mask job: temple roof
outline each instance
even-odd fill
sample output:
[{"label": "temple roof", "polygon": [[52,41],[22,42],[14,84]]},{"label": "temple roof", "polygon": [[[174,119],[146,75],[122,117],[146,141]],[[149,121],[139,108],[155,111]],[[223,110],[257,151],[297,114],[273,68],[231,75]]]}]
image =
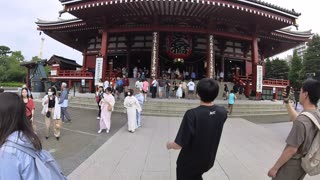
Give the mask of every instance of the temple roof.
[{"label": "temple roof", "polygon": [[[226,1],[240,3],[247,5],[264,8],[270,10],[274,10],[283,12],[287,13],[291,15],[297,16],[297,17],[301,15],[301,13],[296,12],[294,9],[290,10],[268,2],[259,0],[223,0]],[[63,5],[76,4],[82,3],[85,2],[93,2],[98,4],[102,1],[92,0],[60,0],[60,1]],[[120,3],[129,1],[127,0],[105,0],[106,4],[108,1],[112,1],[116,2],[116,1],[120,2]],[[193,0],[188,0],[184,0],[184,1],[188,2],[189,1],[193,2]],[[204,1],[208,1],[208,5],[211,0],[201,0]],[[194,0],[195,1],[199,2],[199,0]],[[137,2],[139,0],[133,0]],[[140,0],[140,1],[144,1],[145,0]],[[130,0],[130,2],[132,2],[132,0],[131,0]],[[220,2],[223,3],[223,2],[224,1]],[[162,0],[165,1],[167,0]],[[170,1],[172,0],[168,0]],[[146,0],[147,1],[149,0]]]},{"label": "temple roof", "polygon": [[83,20],[82,20],[78,18],[66,19],[58,18],[58,20],[54,21],[43,20],[39,19],[38,20],[36,23],[38,25],[43,27],[46,26],[55,26],[69,24],[69,25],[73,23],[80,23],[78,22],[84,23]]},{"label": "temple roof", "polygon": [[65,58],[61,56],[53,55],[47,62],[48,64],[52,64],[56,63],[60,64],[62,63],[73,66],[78,67],[82,67],[82,66],[78,64],[75,60],[70,60],[72,59]]},{"label": "temple roof", "polygon": [[255,3],[271,8],[285,12],[296,16],[300,16],[302,14],[294,11],[296,10],[293,9],[291,10],[284,8],[283,8],[274,4],[269,3],[265,1],[257,0],[238,0],[236,1],[249,3],[252,2],[250,3]]}]

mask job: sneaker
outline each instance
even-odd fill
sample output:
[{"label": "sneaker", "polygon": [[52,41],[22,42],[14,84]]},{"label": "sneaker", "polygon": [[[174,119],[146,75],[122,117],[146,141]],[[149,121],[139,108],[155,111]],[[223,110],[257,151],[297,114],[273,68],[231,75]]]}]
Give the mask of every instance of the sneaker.
[{"label": "sneaker", "polygon": [[109,133],[109,129],[107,129],[106,131],[107,135]]},{"label": "sneaker", "polygon": [[97,120],[100,120],[100,117],[97,117]]},{"label": "sneaker", "polygon": [[102,131],[102,129],[101,129],[98,131],[99,135]]}]

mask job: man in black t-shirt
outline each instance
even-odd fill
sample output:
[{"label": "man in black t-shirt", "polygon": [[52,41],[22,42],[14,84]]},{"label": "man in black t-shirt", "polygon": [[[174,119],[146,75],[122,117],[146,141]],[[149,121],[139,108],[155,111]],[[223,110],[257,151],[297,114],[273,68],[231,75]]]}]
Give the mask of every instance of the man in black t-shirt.
[{"label": "man in black t-shirt", "polygon": [[219,88],[217,82],[212,79],[207,78],[200,80],[197,86],[197,92],[200,98],[200,105],[196,108],[188,110],[185,114],[181,123],[178,133],[174,142],[167,142],[167,149],[181,149],[177,162],[177,167],[176,172],[177,176],[177,180],[202,180],[202,174],[208,171],[214,164],[215,159],[223,128],[223,126],[227,118],[227,112],[225,108],[220,106],[214,105],[213,101],[218,96]]}]

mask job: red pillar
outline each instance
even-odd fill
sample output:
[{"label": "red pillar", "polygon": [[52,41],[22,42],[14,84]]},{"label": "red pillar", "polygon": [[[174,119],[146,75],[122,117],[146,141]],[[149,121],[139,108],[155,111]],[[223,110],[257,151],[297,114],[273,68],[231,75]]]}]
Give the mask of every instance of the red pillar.
[{"label": "red pillar", "polygon": [[83,64],[82,69],[84,72],[87,68],[87,64],[86,59],[87,50],[85,48],[82,54],[83,56]]},{"label": "red pillar", "polygon": [[72,81],[70,80],[68,80],[68,83],[69,91],[72,87]]},{"label": "red pillar", "polygon": [[92,81],[94,80],[89,80],[89,91],[91,94],[92,90]]},{"label": "red pillar", "polygon": [[257,79],[257,71],[258,55],[258,41],[257,37],[253,37],[251,49],[252,61],[252,90],[255,91],[256,91]]},{"label": "red pillar", "polygon": [[106,80],[107,64],[107,57],[108,41],[108,34],[105,28],[102,33],[102,35],[101,48],[100,53],[103,58],[102,76],[102,79],[105,80]]}]

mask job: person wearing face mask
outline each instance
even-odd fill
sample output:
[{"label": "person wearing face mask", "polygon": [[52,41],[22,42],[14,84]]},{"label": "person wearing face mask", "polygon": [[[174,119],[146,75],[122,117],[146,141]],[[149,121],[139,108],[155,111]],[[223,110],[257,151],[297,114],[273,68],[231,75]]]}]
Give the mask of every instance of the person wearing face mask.
[{"label": "person wearing face mask", "polygon": [[53,123],[54,127],[54,136],[56,137],[57,141],[60,139],[60,130],[62,122],[61,121],[61,108],[58,102],[59,102],[59,98],[56,96],[56,92],[55,88],[50,88],[48,89],[48,93],[42,100],[42,105],[43,107],[42,114],[45,115],[46,133],[46,139],[50,138],[49,137],[50,128],[52,125]]}]

